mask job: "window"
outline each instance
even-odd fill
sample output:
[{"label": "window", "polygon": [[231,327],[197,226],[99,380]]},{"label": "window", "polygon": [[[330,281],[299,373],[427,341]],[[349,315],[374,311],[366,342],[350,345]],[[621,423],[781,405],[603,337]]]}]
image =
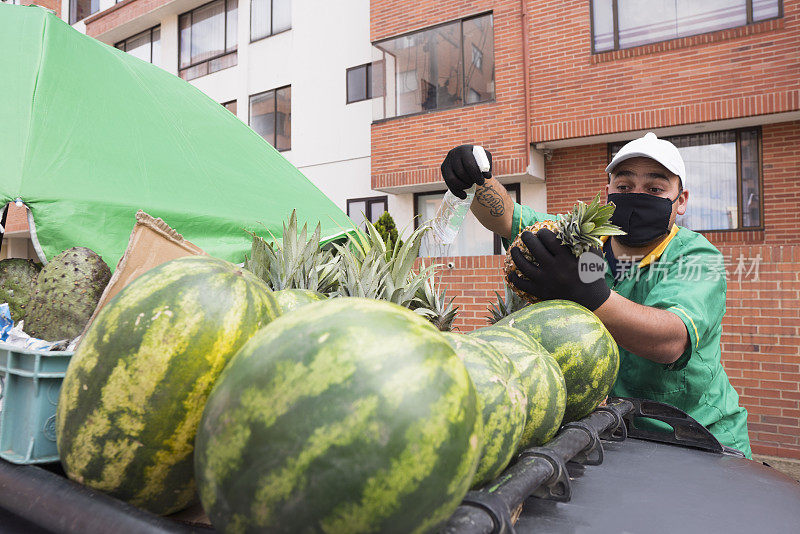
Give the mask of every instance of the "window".
[{"label": "window", "polygon": [[375,44],[372,76],[379,79],[381,86],[375,92],[380,98],[374,107],[376,120],[490,101],[495,98],[494,81],[493,16],[488,14],[444,24],[410,34],[381,41]]},{"label": "window", "polygon": [[237,115],[237,103],[236,99],[231,101],[220,104],[224,107],[229,110],[232,114]]},{"label": "window", "polygon": [[179,74],[182,79],[189,80],[236,65],[237,61],[237,14],[238,0],[216,0],[179,16]]},{"label": "window", "polygon": [[136,57],[145,61],[155,64],[160,64],[160,25],[152,28],[116,44],[115,47]]},{"label": "window", "polygon": [[291,85],[250,96],[250,127],[281,152],[282,151],[291,149]]},{"label": "window", "polygon": [[69,21],[71,25],[99,11],[99,0],[70,0],[69,5]]},{"label": "window", "polygon": [[372,98],[372,64],[366,64],[360,66],[351,68],[346,70],[347,104],[367,100]]},{"label": "window", "polygon": [[[445,250],[432,250],[432,243],[429,239],[424,240],[419,253],[420,257],[497,255],[502,253],[502,243],[499,235],[493,233],[480,224],[472,212],[468,211],[463,223],[462,227],[453,244]],[[428,193],[418,193],[414,194],[415,226],[421,221],[426,222],[434,218],[445,193],[445,190]],[[520,202],[520,184],[509,184],[504,186],[510,195],[516,202]]]},{"label": "window", "polygon": [[378,197],[359,198],[347,200],[347,214],[358,227],[366,230],[366,221],[368,220],[374,224],[382,214],[388,210],[388,196],[376,196]]},{"label": "window", "polygon": [[782,0],[706,0],[701,2],[696,0],[592,0],[591,4],[593,51],[598,52],[621,49],[739,26],[782,16]]},{"label": "window", "polygon": [[251,41],[255,41],[287,30],[291,29],[291,0],[252,0],[251,5],[251,16],[250,25]]},{"label": "window", "polygon": [[[671,137],[665,138],[677,146],[684,160],[688,177],[689,202],[685,215],[677,217],[676,224],[697,231],[727,230],[757,228],[762,226],[760,162],[759,156],[760,132],[758,128]],[[616,143],[609,146],[612,157],[625,143]]]}]

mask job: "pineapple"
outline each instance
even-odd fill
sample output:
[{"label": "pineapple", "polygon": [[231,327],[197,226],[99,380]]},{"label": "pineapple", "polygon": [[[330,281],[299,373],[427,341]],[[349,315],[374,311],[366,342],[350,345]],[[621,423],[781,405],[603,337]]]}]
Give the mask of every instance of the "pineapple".
[{"label": "pineapple", "polygon": [[413,232],[405,242],[397,241],[387,250],[386,245],[378,230],[371,223],[367,222],[367,235],[359,232],[344,245],[334,245],[340,259],[339,266],[339,285],[333,296],[354,296],[386,300],[405,307],[412,307],[418,290],[433,273],[434,266],[423,267],[417,272],[412,271],[424,234],[428,231],[428,226],[422,226]]},{"label": "pineapple", "polygon": [[433,276],[430,276],[422,286],[417,289],[416,301],[411,307],[412,310],[426,318],[440,331],[448,332],[452,330],[452,326],[457,314],[458,306],[454,307],[453,303],[456,297],[452,297],[448,302],[446,295],[446,289],[436,284]]},{"label": "pineapple", "polygon": [[272,243],[252,233],[253,240],[250,257],[245,259],[245,267],[265,282],[274,291],[286,289],[306,289],[323,293],[331,293],[338,284],[339,273],[337,268],[338,258],[333,255],[331,251],[320,247],[321,226],[317,226],[311,238],[307,240],[307,228],[305,224],[298,233],[296,211],[292,210],[288,224],[283,223],[283,234],[280,240],[270,233]]},{"label": "pineapple", "polygon": [[529,304],[528,301],[522,298],[515,293],[510,286],[505,285],[505,295],[501,296],[497,291],[494,292],[497,298],[497,303],[489,306],[487,309],[490,313],[486,318],[490,325],[495,323],[509,315],[523,308]]},{"label": "pineapple", "polygon": [[[556,221],[541,221],[522,230],[508,249],[504,264],[504,268],[507,281],[512,272],[517,272],[520,277],[525,277],[518,272],[510,254],[511,248],[518,246],[528,260],[536,262],[521,239],[522,232],[529,231],[535,233],[544,228],[551,230],[561,241],[561,243],[569,247],[573,254],[577,257],[592,248],[602,246],[601,236],[622,235],[626,233],[609,222],[610,218],[614,211],[614,203],[609,203],[605,205],[600,205],[600,193],[598,193],[591,203],[587,204],[581,201],[576,204],[570,214],[558,215]],[[517,295],[530,302],[536,302],[538,298],[523,292],[509,282],[509,286]]]}]

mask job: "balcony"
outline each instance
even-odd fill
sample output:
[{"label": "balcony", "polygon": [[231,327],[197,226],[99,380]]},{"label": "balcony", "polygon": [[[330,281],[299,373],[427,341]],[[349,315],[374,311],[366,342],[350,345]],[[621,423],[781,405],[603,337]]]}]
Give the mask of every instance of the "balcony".
[{"label": "balcony", "polygon": [[86,27],[86,34],[108,44],[113,44],[161,23],[164,19],[173,16],[177,19],[178,15],[207,3],[209,0],[127,0],[114,4],[110,4],[111,0],[101,0],[101,11],[82,20]]}]

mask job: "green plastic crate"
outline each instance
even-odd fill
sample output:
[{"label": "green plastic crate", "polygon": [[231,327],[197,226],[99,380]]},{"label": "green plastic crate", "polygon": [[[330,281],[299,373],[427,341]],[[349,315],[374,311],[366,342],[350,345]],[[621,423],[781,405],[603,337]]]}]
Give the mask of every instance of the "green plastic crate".
[{"label": "green plastic crate", "polygon": [[59,460],[56,443],[55,416],[61,386],[73,352],[69,351],[35,351],[22,349],[0,342],[0,379],[2,383],[2,408],[0,412],[0,457],[12,463],[27,464],[54,462]]}]

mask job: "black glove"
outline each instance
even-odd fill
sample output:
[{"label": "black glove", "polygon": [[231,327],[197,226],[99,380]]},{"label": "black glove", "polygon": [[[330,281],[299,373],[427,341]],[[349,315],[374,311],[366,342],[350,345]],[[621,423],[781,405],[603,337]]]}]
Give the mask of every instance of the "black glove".
[{"label": "black glove", "polygon": [[527,280],[512,271],[508,280],[517,288],[542,300],[560,299],[571,300],[593,311],[600,307],[610,297],[610,289],[606,284],[604,275],[605,265],[601,251],[595,248],[578,258],[573,255],[569,248],[561,243],[554,233],[547,229],[541,229],[535,235],[529,231],[523,232],[521,238],[537,264],[528,261],[518,247],[512,247],[510,253],[519,273],[525,276]]},{"label": "black glove", "polygon": [[489,151],[485,150],[486,155],[490,165],[490,171],[481,173],[472,151],[474,145],[461,145],[450,150],[444,160],[441,166],[441,172],[446,185],[453,194],[462,199],[466,198],[465,190],[470,188],[474,184],[483,185],[485,180],[492,177],[491,170],[492,157]]}]

